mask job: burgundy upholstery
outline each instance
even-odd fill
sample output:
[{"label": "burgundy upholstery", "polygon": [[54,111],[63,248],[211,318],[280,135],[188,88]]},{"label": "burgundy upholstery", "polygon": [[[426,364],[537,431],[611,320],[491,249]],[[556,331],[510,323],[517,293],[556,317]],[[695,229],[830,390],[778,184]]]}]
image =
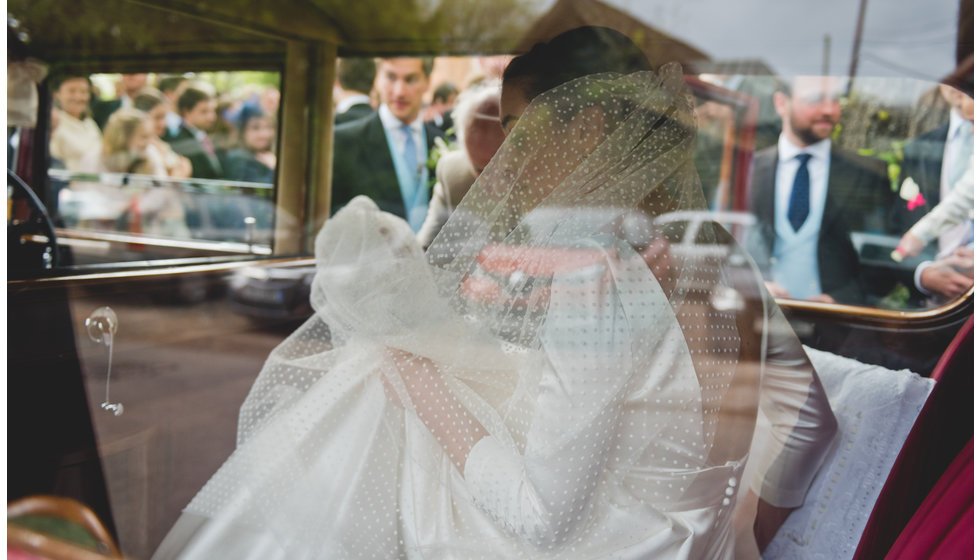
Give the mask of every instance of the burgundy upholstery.
[{"label": "burgundy upholstery", "polygon": [[917,560],[929,558],[944,559],[973,558],[973,478],[974,474],[973,451],[973,439],[971,439],[939,480],[900,535],[886,557],[886,560]]},{"label": "burgundy upholstery", "polygon": [[[939,479],[973,437],[973,316],[971,316],[956,335],[930,376],[936,383],[893,466],[866,525],[854,556],[855,560],[883,559]],[[972,491],[970,495],[972,518]],[[972,461],[972,444],[969,454]]]}]

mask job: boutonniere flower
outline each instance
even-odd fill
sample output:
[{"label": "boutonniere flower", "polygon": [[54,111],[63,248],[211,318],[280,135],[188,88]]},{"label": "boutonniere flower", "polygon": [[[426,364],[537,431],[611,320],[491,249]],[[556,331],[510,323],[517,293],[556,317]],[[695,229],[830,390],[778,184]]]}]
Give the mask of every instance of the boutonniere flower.
[{"label": "boutonniere flower", "polygon": [[437,181],[435,172],[436,166],[440,158],[446,153],[450,151],[450,147],[443,137],[435,137],[433,148],[429,150],[429,156],[426,162],[426,166],[428,170],[428,186],[431,190]]},{"label": "boutonniere flower", "polygon": [[901,198],[907,202],[907,208],[910,212],[919,206],[925,205],[925,201],[919,187],[911,177],[907,177],[900,186],[899,193],[900,198]]}]

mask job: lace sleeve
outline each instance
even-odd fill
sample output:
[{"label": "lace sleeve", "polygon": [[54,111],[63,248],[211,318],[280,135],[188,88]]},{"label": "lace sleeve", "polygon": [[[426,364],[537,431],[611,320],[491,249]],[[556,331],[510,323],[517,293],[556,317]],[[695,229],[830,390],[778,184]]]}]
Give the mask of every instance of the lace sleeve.
[{"label": "lace sleeve", "polygon": [[611,261],[602,264],[555,277],[548,314],[541,330],[541,343],[548,365],[539,384],[535,411],[528,433],[524,454],[520,455],[491,437],[483,438],[474,446],[466,463],[464,475],[478,503],[497,523],[538,547],[560,544],[571,537],[578,525],[588,519],[592,501],[613,445],[617,441],[625,390],[634,371],[633,338],[638,335],[630,325],[629,300],[621,297],[623,277],[644,272],[619,269],[614,275]]}]

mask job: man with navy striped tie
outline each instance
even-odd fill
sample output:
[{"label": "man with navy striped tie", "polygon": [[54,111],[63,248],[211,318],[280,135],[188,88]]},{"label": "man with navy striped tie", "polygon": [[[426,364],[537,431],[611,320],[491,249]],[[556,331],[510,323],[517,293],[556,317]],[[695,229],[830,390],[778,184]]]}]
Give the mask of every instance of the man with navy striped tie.
[{"label": "man with navy striped tie", "polygon": [[777,144],[755,155],[751,188],[751,209],[759,220],[758,236],[752,249],[772,295],[833,303],[868,304],[869,296],[862,280],[858,257],[850,237],[852,231],[880,231],[883,226],[883,204],[891,193],[884,162],[833,148],[830,137],[841,119],[841,80],[826,76],[799,76],[793,80],[791,88],[783,83],[773,97],[775,107],[782,120],[782,129]]}]

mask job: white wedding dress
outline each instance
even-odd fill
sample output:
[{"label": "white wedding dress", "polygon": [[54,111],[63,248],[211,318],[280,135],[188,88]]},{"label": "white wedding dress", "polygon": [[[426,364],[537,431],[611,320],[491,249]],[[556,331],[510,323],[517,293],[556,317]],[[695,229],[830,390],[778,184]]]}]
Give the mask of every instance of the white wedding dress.
[{"label": "white wedding dress", "polygon": [[[691,105],[678,70],[672,66],[659,74],[599,75],[576,80],[537,97],[425,255],[405,222],[382,212],[367,198],[357,198],[324,225],[316,244],[318,270],[311,295],[317,314],[273,351],[241,411],[238,448],[189,505],[153,558],[442,558],[729,558],[733,549],[732,519],[758,409],[771,418],[773,438],[754,486],[773,505],[798,506],[836,426],[807,358],[769,324],[782,325],[777,307],[769,305],[752,264],[723,232],[704,232],[700,240],[727,251],[706,256],[676,243],[683,231],[653,229],[647,216],[704,206],[690,159],[693,128]],[[582,157],[565,156],[553,147],[567,132],[565,116],[599,104],[607,111],[604,140]]]}]

